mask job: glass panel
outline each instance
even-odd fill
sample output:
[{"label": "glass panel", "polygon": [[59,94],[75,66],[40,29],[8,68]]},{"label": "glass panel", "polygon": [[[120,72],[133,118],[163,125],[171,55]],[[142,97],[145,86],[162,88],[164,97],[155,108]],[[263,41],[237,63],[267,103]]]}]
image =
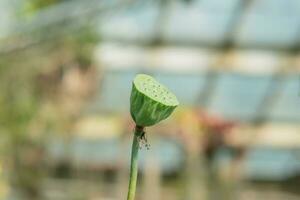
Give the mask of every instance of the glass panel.
[{"label": "glass panel", "polygon": [[216,0],[212,1],[193,1],[195,3],[185,4],[178,2],[174,2],[170,8],[170,12],[169,19],[165,26],[164,36],[166,40],[170,41],[201,42],[209,43],[213,44],[217,44],[221,43],[224,39],[225,32],[227,31],[227,26],[231,19],[234,14],[235,14],[234,9],[237,4],[240,0],[231,0],[221,1]]},{"label": "glass panel", "polygon": [[270,77],[266,76],[262,76],[258,77],[233,74],[221,74],[215,94],[209,107],[209,110],[214,113],[219,114],[225,117],[233,119],[240,119],[244,120],[247,119],[251,119],[257,111],[256,110],[268,86],[269,81]]},{"label": "glass panel", "polygon": [[269,46],[288,47],[293,45],[298,38],[298,34],[300,30],[300,6],[299,1],[295,0],[263,0],[259,1],[254,1],[250,8],[248,13],[245,15],[244,19],[240,24],[236,38],[237,43],[243,45],[249,45],[253,44],[261,46]]},{"label": "glass panel", "polygon": [[284,90],[278,100],[277,103],[271,113],[271,117],[276,120],[276,119],[281,120],[290,120],[295,121],[300,120],[300,82],[299,75],[294,75],[289,77],[288,77],[287,81],[286,79]]}]

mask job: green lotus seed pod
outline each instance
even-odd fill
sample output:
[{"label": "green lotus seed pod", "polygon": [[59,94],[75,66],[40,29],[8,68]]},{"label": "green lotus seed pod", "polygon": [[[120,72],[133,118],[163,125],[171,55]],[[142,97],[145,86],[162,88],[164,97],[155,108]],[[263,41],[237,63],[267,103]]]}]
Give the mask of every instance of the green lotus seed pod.
[{"label": "green lotus seed pod", "polygon": [[138,126],[150,126],[155,124],[168,117],[178,105],[179,103],[175,95],[171,92],[164,86],[158,82],[152,77],[148,75],[144,74],[138,74],[135,78],[133,82],[130,100],[130,109],[131,115],[133,119]]}]

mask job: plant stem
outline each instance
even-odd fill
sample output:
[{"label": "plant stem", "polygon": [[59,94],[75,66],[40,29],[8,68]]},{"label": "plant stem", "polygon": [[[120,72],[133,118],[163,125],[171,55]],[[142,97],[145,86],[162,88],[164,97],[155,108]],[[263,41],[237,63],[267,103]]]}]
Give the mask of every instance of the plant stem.
[{"label": "plant stem", "polygon": [[131,160],[130,175],[128,193],[127,200],[134,200],[135,196],[137,179],[138,173],[138,159],[139,145],[139,141],[138,137],[139,137],[142,135],[143,131],[143,127],[136,126],[133,139],[131,155]]}]

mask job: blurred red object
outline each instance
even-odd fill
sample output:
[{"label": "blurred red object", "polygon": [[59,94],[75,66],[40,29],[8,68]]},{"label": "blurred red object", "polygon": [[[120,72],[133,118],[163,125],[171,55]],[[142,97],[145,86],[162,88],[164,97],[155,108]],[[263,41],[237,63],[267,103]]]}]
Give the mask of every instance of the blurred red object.
[{"label": "blurred red object", "polygon": [[226,120],[218,116],[210,114],[202,110],[199,110],[197,111],[198,121],[201,127],[210,132],[213,132],[219,134],[224,134],[231,130],[236,124],[235,122]]},{"label": "blurred red object", "polygon": [[219,148],[227,146],[225,137],[236,124],[233,122],[228,120],[222,119],[222,118],[218,116],[212,115],[202,110],[198,110],[197,112],[198,120],[199,125],[203,131],[204,132],[203,143],[202,145],[205,156],[208,160],[212,159]]}]

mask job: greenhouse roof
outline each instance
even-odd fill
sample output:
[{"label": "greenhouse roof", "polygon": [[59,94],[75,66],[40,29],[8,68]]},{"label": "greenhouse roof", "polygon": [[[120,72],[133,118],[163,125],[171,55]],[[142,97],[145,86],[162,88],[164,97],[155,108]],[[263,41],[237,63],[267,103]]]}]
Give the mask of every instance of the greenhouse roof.
[{"label": "greenhouse roof", "polygon": [[[138,0],[134,1],[79,1],[65,1],[65,2],[43,9],[34,17],[29,20],[25,19],[15,23],[10,32],[0,33],[2,37],[6,34],[11,37],[15,34],[24,34],[32,31],[55,30],[56,32],[63,31],[70,27],[79,27],[89,22],[93,22],[105,44],[100,44],[95,56],[99,65],[104,66],[106,74],[101,85],[103,92],[96,97],[96,103],[92,107],[96,110],[103,109],[107,110],[128,109],[131,81],[136,73],[142,72],[151,74],[174,91],[183,105],[201,107],[230,119],[239,120],[251,120],[261,117],[271,120],[278,120],[299,122],[300,118],[299,92],[300,88],[299,72],[300,66],[299,52],[300,42],[299,34],[300,30],[300,0],[206,0],[172,1],[168,4],[161,4],[157,1]],[[4,41],[0,48],[0,54],[15,49]],[[10,19],[11,13],[2,11],[9,0],[0,7],[1,19]],[[25,48],[20,39],[9,40],[17,43],[16,47]],[[45,34],[40,34],[48,39],[55,39]],[[0,26],[5,26],[6,22],[2,21]]]},{"label": "greenhouse roof", "polygon": [[[129,46],[110,44],[99,45],[96,56],[99,66],[104,67],[104,75],[101,84],[102,93],[97,97],[96,103],[93,108],[95,110],[103,109],[109,111],[124,110],[128,108],[131,88],[131,83],[136,73],[149,73],[166,85],[177,95],[181,105],[188,106],[192,106],[204,108],[210,112],[233,120],[250,121],[263,116],[267,120],[294,122],[300,120],[299,90],[300,88],[299,75],[295,67],[289,71],[277,73],[279,71],[282,55],[273,52],[251,51],[243,50],[234,52],[229,55],[229,59],[225,58],[223,63],[213,64],[221,53],[203,49],[192,49],[168,47],[158,48],[154,50],[135,46]],[[210,90],[207,96],[203,99],[203,94],[206,90]],[[209,87],[208,83],[213,84],[215,87]]]},{"label": "greenhouse roof", "polygon": [[43,9],[29,20],[15,17],[13,5],[17,8],[22,4],[23,0],[17,0],[12,5],[9,0],[4,0],[1,5],[0,10],[1,15],[0,32],[1,37],[34,31],[51,30],[56,27],[57,31],[65,31],[66,28],[82,26],[88,22],[96,22],[100,34],[103,40],[116,40],[136,42],[150,42],[157,39],[166,43],[196,45],[220,47],[230,43],[238,46],[255,48],[288,49],[299,49],[300,43],[300,38],[298,37],[300,30],[300,2],[297,0],[221,0],[202,0],[180,1],[171,1],[167,4],[160,4],[159,1],[148,1],[144,0],[126,1],[117,0],[109,1],[100,1],[92,0],[87,2],[78,0],[66,1]]}]

